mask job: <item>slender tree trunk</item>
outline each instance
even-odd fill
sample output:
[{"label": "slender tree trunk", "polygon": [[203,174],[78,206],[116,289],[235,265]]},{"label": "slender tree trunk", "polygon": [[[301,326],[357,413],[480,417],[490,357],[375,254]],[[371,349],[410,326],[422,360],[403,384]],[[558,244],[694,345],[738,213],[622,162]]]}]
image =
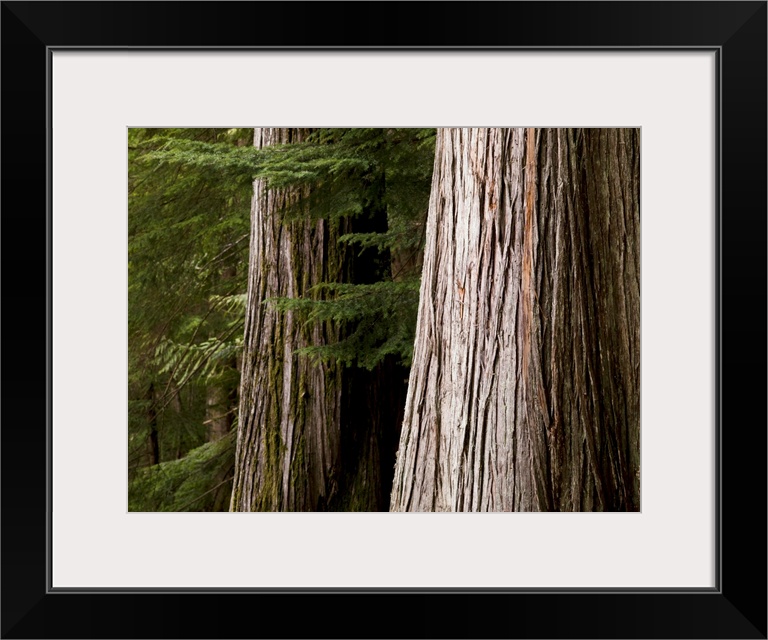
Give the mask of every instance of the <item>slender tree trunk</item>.
[{"label": "slender tree trunk", "polygon": [[552,511],[635,510],[639,509],[639,130],[633,129],[439,129],[438,134],[415,349],[393,486],[392,511]]},{"label": "slender tree trunk", "polygon": [[154,384],[150,383],[145,397],[148,402],[147,417],[149,425],[148,450],[149,466],[156,465],[160,463],[160,451],[157,412],[156,407],[156,399],[154,389]]},{"label": "slender tree trunk", "polygon": [[232,418],[231,395],[230,390],[219,384],[209,384],[206,388],[206,418],[205,422],[208,442],[219,440],[229,432],[232,424]]},{"label": "slender tree trunk", "polygon": [[[166,388],[167,392],[171,394],[165,410],[171,409],[179,420],[183,420],[182,413],[181,391],[173,378],[168,381]],[[179,459],[183,457],[184,453],[183,444],[183,431],[178,427],[174,430],[176,434],[175,459]]]},{"label": "slender tree trunk", "polygon": [[[206,412],[205,416],[206,434],[206,441],[210,442],[218,440],[230,432],[237,405],[237,385],[221,381],[209,381],[206,387]],[[222,269],[220,278],[222,283],[232,282],[236,275],[236,269],[233,265]],[[237,358],[232,358],[228,364],[233,370],[238,368]],[[215,338],[212,334],[209,338]],[[213,308],[208,309],[213,312]]]}]

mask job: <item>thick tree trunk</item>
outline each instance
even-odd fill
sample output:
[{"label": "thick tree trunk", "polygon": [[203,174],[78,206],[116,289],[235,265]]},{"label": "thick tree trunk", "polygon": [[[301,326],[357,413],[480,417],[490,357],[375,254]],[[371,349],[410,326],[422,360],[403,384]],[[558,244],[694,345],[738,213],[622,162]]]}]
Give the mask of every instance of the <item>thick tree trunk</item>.
[{"label": "thick tree trunk", "polygon": [[[339,366],[314,363],[296,355],[295,350],[309,345],[326,343],[329,327],[317,325],[307,327],[291,312],[281,313],[264,300],[274,297],[298,297],[318,282],[337,279],[340,265],[336,255],[336,237],[328,222],[321,220],[282,220],[285,209],[299,200],[299,194],[289,190],[266,190],[263,180],[256,180],[252,209],[250,260],[240,398],[238,437],[231,511],[322,510],[336,492],[338,479],[335,474],[338,466],[341,371]],[[303,129],[255,129],[255,147],[299,141],[307,133]]]},{"label": "thick tree trunk", "polygon": [[[394,382],[389,375],[396,367],[382,365],[372,372],[343,369],[340,364],[321,364],[296,354],[297,349],[337,342],[343,330],[328,323],[308,324],[292,312],[279,312],[264,300],[275,297],[298,298],[319,282],[366,281],[377,260],[349,256],[336,242],[341,232],[358,230],[346,223],[292,216],[291,220],[284,219],[285,208],[298,204],[301,195],[294,190],[266,190],[264,182],[256,180],[253,200],[248,295],[240,393],[238,436],[231,511],[387,510],[395,446],[386,439],[400,425],[398,387],[402,388],[402,370]],[[293,129],[256,129],[254,144],[259,146],[301,141],[309,131]],[[370,211],[373,218],[386,212]]]},{"label": "thick tree trunk", "polygon": [[633,129],[441,129],[438,134],[415,349],[393,486],[392,511],[550,511],[637,510],[639,506],[639,393],[640,335],[639,266],[639,130]]}]

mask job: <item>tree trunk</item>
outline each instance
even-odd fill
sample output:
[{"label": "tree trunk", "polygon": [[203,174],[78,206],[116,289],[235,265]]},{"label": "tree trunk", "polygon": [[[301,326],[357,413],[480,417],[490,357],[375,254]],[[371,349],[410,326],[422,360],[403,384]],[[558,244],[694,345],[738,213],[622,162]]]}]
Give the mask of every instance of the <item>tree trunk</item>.
[{"label": "tree trunk", "polygon": [[[234,415],[237,405],[237,386],[229,382],[229,377],[224,380],[212,381],[207,382],[205,391],[206,397],[206,410],[204,423],[206,427],[206,442],[212,442],[220,439],[229,433],[232,427]],[[235,266],[229,266],[221,270],[220,279],[222,283],[230,283],[237,275]],[[231,358],[228,364],[234,370],[238,370],[237,358]],[[209,312],[214,314],[214,309],[211,305]],[[215,338],[215,335],[208,335],[209,339]]]},{"label": "tree trunk", "polygon": [[392,511],[627,511],[639,510],[639,367],[640,363],[639,234],[639,131],[635,129],[439,129],[428,221],[417,335],[393,486]]},{"label": "tree trunk", "polygon": [[225,436],[230,431],[233,413],[231,404],[232,398],[231,391],[220,384],[211,383],[206,386],[206,413],[205,417],[206,433],[206,442],[212,442],[218,440]]},{"label": "tree trunk", "polygon": [[[336,241],[334,232],[325,220],[281,220],[286,208],[297,203],[301,194],[288,189],[267,190],[263,180],[255,180],[252,209],[248,291],[240,396],[238,439],[233,490],[230,509],[234,511],[298,511],[322,509],[335,494],[337,479],[334,474],[339,459],[339,440],[340,366],[312,362],[295,354],[296,349],[313,344],[324,344],[329,327],[314,325],[308,328],[290,312],[281,313],[264,300],[274,297],[298,297],[314,284],[337,277]],[[307,130],[266,128],[255,130],[255,147],[299,141]]]},{"label": "tree trunk", "polygon": [[159,464],[160,460],[160,451],[158,425],[158,419],[156,405],[156,399],[154,389],[154,384],[151,382],[144,398],[148,401],[147,418],[149,426],[148,443],[148,461],[150,466]]}]

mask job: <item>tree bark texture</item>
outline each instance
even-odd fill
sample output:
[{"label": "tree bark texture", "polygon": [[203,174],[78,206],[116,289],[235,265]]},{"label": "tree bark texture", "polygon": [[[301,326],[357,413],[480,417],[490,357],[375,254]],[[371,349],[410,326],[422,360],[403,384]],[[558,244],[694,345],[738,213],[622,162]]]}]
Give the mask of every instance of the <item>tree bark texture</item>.
[{"label": "tree bark texture", "polygon": [[[276,297],[300,297],[312,286],[323,281],[338,281],[341,265],[337,255],[336,233],[327,221],[303,219],[283,220],[284,210],[299,201],[301,194],[291,189],[267,190],[263,180],[255,180],[252,208],[248,291],[240,395],[238,436],[233,490],[230,509],[234,511],[300,511],[324,509],[337,490],[338,479],[341,370],[339,365],[317,363],[296,355],[295,350],[305,346],[323,344],[338,337],[329,335],[331,327],[317,323],[309,327],[292,312],[280,312],[265,300]],[[305,129],[256,128],[254,143],[256,147],[300,141],[308,133]]]},{"label": "tree bark texture", "polygon": [[632,511],[640,509],[640,400],[639,129],[439,129],[429,213],[416,341],[391,499],[393,511]]},{"label": "tree bark texture", "polygon": [[218,440],[225,436],[231,430],[233,413],[231,404],[232,402],[232,395],[231,391],[222,385],[213,383],[206,386],[206,411],[205,418],[206,432],[206,441],[210,442]]},{"label": "tree bark texture", "polygon": [[[305,295],[311,286],[324,282],[364,281],[373,267],[337,244],[340,234],[357,229],[348,221],[330,221],[303,216],[284,219],[287,206],[306,206],[307,194],[288,189],[268,190],[262,180],[256,180],[252,207],[248,292],[242,365],[236,458],[230,511],[387,511],[399,426],[404,402],[403,373],[385,362],[372,371],[343,369],[340,364],[318,362],[295,353],[300,348],[337,342],[345,330],[330,323],[307,323],[291,311],[280,312],[264,300],[275,297],[296,298]],[[254,143],[256,147],[303,141],[310,131],[295,129],[256,129]]]}]

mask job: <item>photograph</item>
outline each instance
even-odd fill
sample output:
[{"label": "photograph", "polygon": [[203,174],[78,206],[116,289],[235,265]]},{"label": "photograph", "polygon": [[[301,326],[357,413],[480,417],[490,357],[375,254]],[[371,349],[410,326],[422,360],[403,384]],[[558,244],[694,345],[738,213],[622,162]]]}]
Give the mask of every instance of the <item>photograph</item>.
[{"label": "photograph", "polygon": [[[341,21],[329,3],[10,2],[2,6],[4,140],[6,345],[23,347],[5,378],[2,596],[0,638],[312,638],[316,637],[599,638],[766,638],[766,334],[768,1],[410,3],[405,13],[386,3],[346,3]],[[281,602],[304,615],[273,615]],[[235,615],[202,615],[226,604]]]},{"label": "photograph", "polygon": [[128,128],[128,511],[133,512],[637,512],[641,511],[640,338],[640,128],[282,128]]}]

